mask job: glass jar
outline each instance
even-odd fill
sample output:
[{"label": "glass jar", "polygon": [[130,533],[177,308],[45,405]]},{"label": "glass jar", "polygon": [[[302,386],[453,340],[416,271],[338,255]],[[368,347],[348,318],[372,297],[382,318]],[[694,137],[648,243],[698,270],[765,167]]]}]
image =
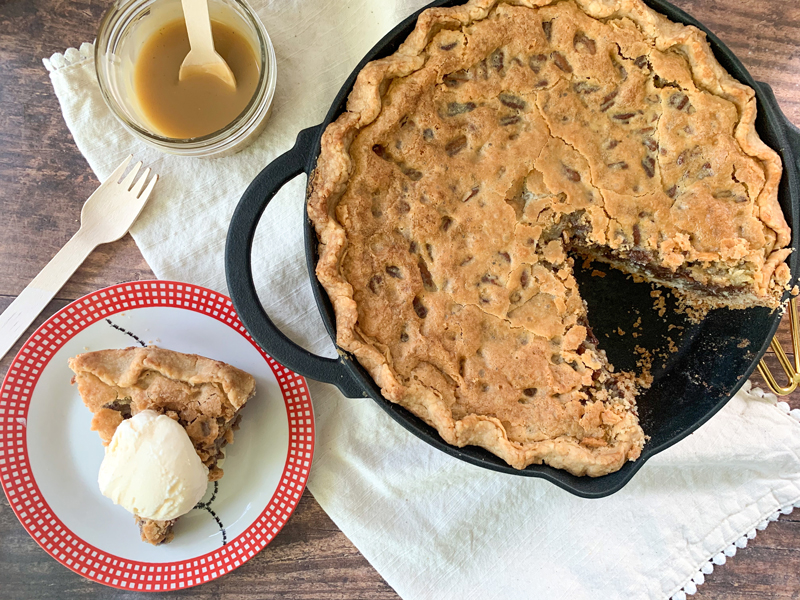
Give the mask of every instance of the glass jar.
[{"label": "glass jar", "polygon": [[133,86],[133,75],[136,58],[144,43],[164,25],[183,18],[180,0],[117,0],[102,19],[95,44],[95,69],[102,94],[111,111],[128,131],[148,144],[166,153],[194,157],[219,157],[235,153],[250,144],[263,129],[269,116],[276,85],[276,60],[273,46],[265,28],[258,17],[243,0],[208,0],[210,18],[234,28],[250,43],[259,64],[259,80],[253,97],[242,113],[224,128],[205,136],[186,139],[167,138],[154,131],[142,114]]}]

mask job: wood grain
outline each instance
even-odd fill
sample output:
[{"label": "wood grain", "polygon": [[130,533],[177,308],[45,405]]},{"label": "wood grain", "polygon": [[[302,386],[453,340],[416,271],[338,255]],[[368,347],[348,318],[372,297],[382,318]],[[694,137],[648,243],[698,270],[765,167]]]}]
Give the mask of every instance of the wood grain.
[{"label": "wood grain", "polygon": [[[6,0],[0,3],[0,215],[0,310],[4,309],[77,229],[81,203],[99,185],[78,151],[61,115],[41,58],[94,38],[96,25],[110,2],[95,0]],[[397,596],[306,492],[294,515],[271,545],[233,573],[197,588],[159,596],[199,599],[243,599],[252,598],[388,600]],[[795,0],[744,3],[737,0],[675,0],[675,4],[707,25],[736,53],[756,79],[771,84],[788,120],[800,125],[800,4]],[[800,597],[800,514],[782,517],[709,577],[694,598],[717,600],[787,599]],[[136,595],[91,583],[56,563],[23,531],[4,497],[0,498],[0,597],[25,600],[127,598]],[[70,301],[102,286],[154,276],[128,235],[123,240],[98,248],[37,320],[33,327]],[[800,408],[800,391],[788,398],[791,405]],[[788,329],[784,321],[779,335],[786,342]],[[6,373],[9,357],[0,362],[0,373]],[[762,385],[756,374],[753,383]]]}]

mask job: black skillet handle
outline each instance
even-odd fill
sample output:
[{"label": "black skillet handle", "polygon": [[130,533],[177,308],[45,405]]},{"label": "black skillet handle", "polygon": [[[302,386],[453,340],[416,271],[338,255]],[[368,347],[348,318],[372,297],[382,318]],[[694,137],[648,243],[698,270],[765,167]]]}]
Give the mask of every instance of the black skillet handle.
[{"label": "black skillet handle", "polygon": [[788,120],[781,110],[770,85],[763,82],[756,82],[756,85],[762,93],[762,99],[767,105],[769,110],[774,112],[778,120],[782,123],[787,142],[795,163],[791,165],[800,176],[800,129]]},{"label": "black skillet handle", "polygon": [[800,128],[792,123],[784,115],[785,123],[785,130],[789,144],[793,151],[796,159],[798,170],[800,170]]},{"label": "black skillet handle", "polygon": [[[793,214],[789,224],[795,229],[800,220],[800,129],[788,120],[781,110],[773,91],[768,84],[761,82],[755,82],[757,88],[760,93],[759,117],[764,113],[779,125],[772,130],[780,129],[774,133],[778,139],[773,141],[779,145],[784,167],[782,185],[787,186],[791,207],[784,206],[784,211],[789,211]],[[793,276],[797,282],[799,273],[794,272]],[[796,233],[792,232],[795,240]]]},{"label": "black skillet handle", "polygon": [[788,143],[794,155],[795,161],[795,167],[800,177],[800,128],[799,128],[791,122],[784,116],[785,123],[784,125]]},{"label": "black skillet handle", "polygon": [[331,359],[317,356],[296,345],[277,328],[268,316],[258,298],[252,275],[251,251],[256,228],[265,209],[279,189],[296,176],[306,171],[322,125],[303,130],[299,133],[293,148],[276,159],[262,170],[247,188],[234,212],[228,232],[225,255],[226,278],[232,301],[239,317],[254,340],[271,356],[286,367],[306,377],[335,385],[345,396],[358,397],[365,395],[363,389],[350,375],[342,363],[343,358]]}]

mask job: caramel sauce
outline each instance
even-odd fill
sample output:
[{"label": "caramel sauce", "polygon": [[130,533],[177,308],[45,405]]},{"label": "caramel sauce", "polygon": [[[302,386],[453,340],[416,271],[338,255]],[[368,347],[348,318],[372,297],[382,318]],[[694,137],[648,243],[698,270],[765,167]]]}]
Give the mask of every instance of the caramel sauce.
[{"label": "caramel sauce", "polygon": [[178,81],[180,67],[190,48],[185,22],[179,20],[167,24],[144,43],[134,65],[133,81],[134,89],[141,111],[156,133],[165,137],[183,139],[205,136],[225,127],[243,112],[253,96],[259,80],[259,65],[252,47],[241,33],[229,26],[215,21],[211,22],[215,49],[226,61],[234,74],[237,84],[235,90],[214,75],[199,74]]}]

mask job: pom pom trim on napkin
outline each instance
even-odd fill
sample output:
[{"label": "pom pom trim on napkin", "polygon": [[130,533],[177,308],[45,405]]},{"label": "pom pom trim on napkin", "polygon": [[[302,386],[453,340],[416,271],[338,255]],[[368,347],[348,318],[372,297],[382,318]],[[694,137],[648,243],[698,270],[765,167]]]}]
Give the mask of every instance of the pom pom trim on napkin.
[{"label": "pom pom trim on napkin", "polygon": [[[687,596],[695,595],[699,586],[705,582],[705,576],[713,573],[715,566],[721,566],[725,564],[728,558],[734,557],[738,549],[744,549],[750,540],[754,539],[759,531],[765,530],[770,522],[778,521],[780,514],[788,515],[792,513],[795,508],[800,508],[800,500],[792,504],[788,505],[773,513],[768,518],[761,521],[755,527],[739,538],[734,543],[729,545],[722,551],[716,554],[703,564],[695,575],[677,592],[671,596],[670,600],[687,600]],[[794,409],[792,416],[800,422],[800,410]],[[762,392],[758,387],[752,392]]]},{"label": "pom pom trim on napkin", "polygon": [[41,59],[48,72],[53,72],[77,64],[94,57],[94,47],[93,43],[82,43],[79,49],[71,48],[66,49],[64,53],[55,53],[49,58]]},{"label": "pom pom trim on napkin", "polygon": [[[781,514],[787,515],[792,513],[795,508],[800,508],[800,499],[792,503],[785,505],[758,523],[746,533],[704,562],[693,576],[675,593],[671,596],[669,600],[687,600],[687,597],[696,594],[699,585],[705,583],[705,577],[713,573],[715,566],[723,566],[729,558],[735,557],[738,549],[743,549],[747,546],[748,542],[757,536],[757,532],[765,530],[771,522],[776,522]],[[800,423],[800,409],[791,409],[790,405],[783,401],[778,401],[776,396],[759,388],[753,387],[751,382],[747,380],[741,390],[752,396],[763,399]]]}]

